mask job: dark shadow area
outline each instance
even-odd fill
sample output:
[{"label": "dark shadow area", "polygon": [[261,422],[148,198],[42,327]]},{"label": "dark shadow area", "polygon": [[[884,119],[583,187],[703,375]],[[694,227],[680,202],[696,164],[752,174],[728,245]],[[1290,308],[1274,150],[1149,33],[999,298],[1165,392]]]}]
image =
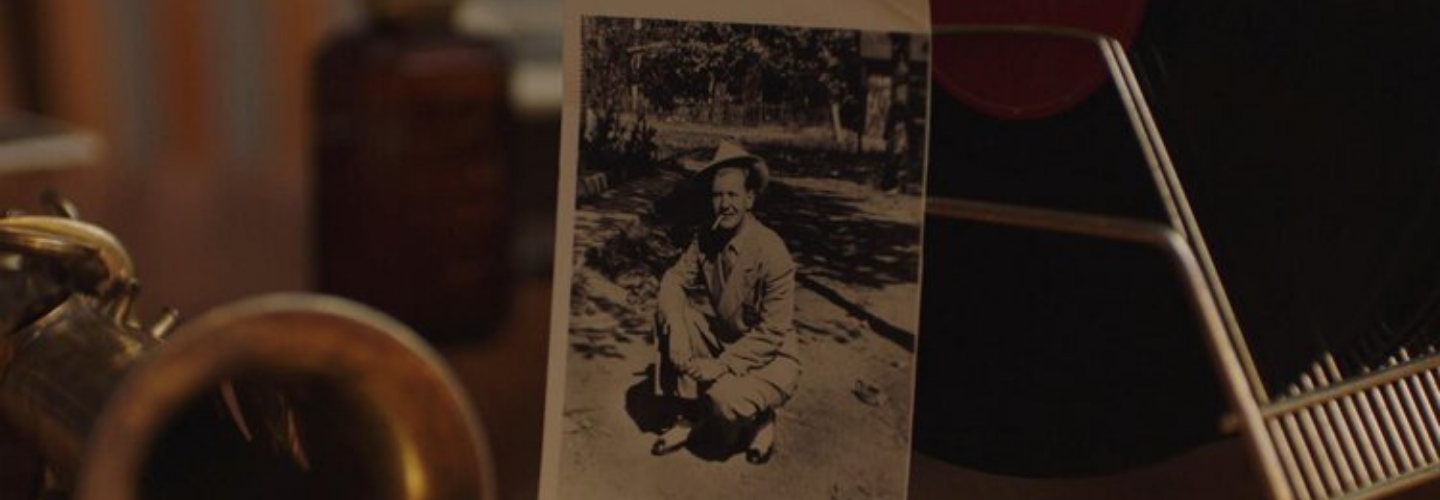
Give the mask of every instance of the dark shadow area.
[{"label": "dark shadow area", "polygon": [[1271,395],[1280,395],[1325,352],[1333,353],[1342,371],[1353,374],[1383,362],[1400,348],[1433,345],[1440,336],[1426,303],[1440,288],[1440,154],[1440,74],[1435,63],[1440,45],[1434,29],[1440,17],[1434,3],[1385,0],[1360,4],[1336,0],[1304,1],[1169,3],[1147,15],[1142,67],[1147,67],[1157,115],[1239,321]]},{"label": "dark shadow area", "polygon": [[832,331],[832,329],[826,328],[821,325],[816,325],[804,320],[795,320],[796,331],[802,334],[807,334],[825,337],[837,337],[837,342],[844,343],[843,337],[837,332]]},{"label": "dark shadow area", "polygon": [[[637,292],[611,284],[591,284],[578,277],[572,286],[570,335],[572,348],[586,359],[598,357],[621,359],[625,357],[619,350],[620,345],[638,342],[652,342],[650,324],[647,316],[637,310]],[[597,292],[596,287],[605,287],[609,292]],[[622,297],[614,296],[622,293],[626,295]],[[654,294],[651,290],[646,296]]]},{"label": "dark shadow area", "polygon": [[[872,330],[883,338],[892,342],[910,352],[914,352],[915,342],[914,334],[887,322],[846,298],[836,291],[802,274],[796,279],[800,284],[810,289],[840,307],[851,315],[864,321]],[[819,331],[812,327],[808,327],[797,322],[797,329],[815,331]],[[836,337],[838,341],[845,342],[844,337]]]},{"label": "dark shadow area", "polygon": [[[572,287],[572,309],[588,312],[605,312],[617,319],[624,318],[631,314],[632,307],[625,298],[616,297],[602,293],[597,293],[591,289],[591,285],[582,283],[574,283]],[[604,328],[606,329],[594,329],[595,333],[612,333],[616,328]],[[571,327],[577,333],[592,329],[583,326]]]},{"label": "dark shadow area", "polygon": [[658,278],[677,260],[688,240],[654,229],[642,222],[616,231],[614,236],[606,240],[601,244],[588,250],[586,254],[586,264],[611,280],[617,280],[628,274],[639,274]]},{"label": "dark shadow area", "polygon": [[572,340],[571,345],[575,352],[588,360],[600,357],[612,359],[624,359],[624,355],[619,352],[617,346],[612,343],[605,342],[603,337],[588,336],[583,334],[579,335],[572,332]]},{"label": "dark shadow area", "polygon": [[708,418],[704,418],[705,410],[692,405],[685,405],[681,400],[671,397],[656,395],[655,366],[652,362],[640,374],[641,378],[625,392],[625,411],[638,430],[644,433],[657,435],[669,429],[682,412],[690,415],[691,420],[698,422],[684,448],[697,457],[709,461],[725,461],[744,449],[741,443],[747,442],[749,435],[744,434],[734,442],[727,442],[721,429]]},{"label": "dark shadow area", "polygon": [[[871,287],[913,282],[918,277],[920,226],[879,219],[866,213],[845,197],[802,189],[779,182],[772,182],[769,188],[756,203],[755,216],[779,234],[789,247],[802,275],[818,276],[853,285]],[[656,201],[654,223],[678,248],[687,245],[695,230],[710,219],[708,186],[697,180],[678,183],[671,192]],[[882,195],[879,191],[853,183],[856,197]],[[783,162],[778,166],[771,164],[772,172],[786,172]]]},{"label": "dark shadow area", "polygon": [[922,298],[922,341],[918,352],[914,434],[916,449],[951,462],[989,472],[1032,477],[1049,477],[1103,474],[1155,463],[1218,437],[1218,422],[1227,405],[1210,362],[1205,335],[1170,259],[1160,249],[1136,244],[992,225],[934,219],[928,221],[925,278],[927,293]]},{"label": "dark shadow area", "polygon": [[25,438],[7,422],[0,420],[0,464],[4,465],[0,470],[0,491],[15,495],[13,498],[36,498],[43,484],[44,465],[39,453],[32,442]]},{"label": "dark shadow area", "polygon": [[922,164],[918,159],[891,156],[881,152],[869,151],[857,154],[851,148],[821,147],[790,147],[780,144],[761,144],[751,148],[752,152],[766,159],[769,166],[780,170],[787,176],[839,179],[856,182],[871,188],[881,187],[892,162],[899,162],[904,183],[899,190],[917,195],[924,187],[920,181],[923,177]]},{"label": "dark shadow area", "polygon": [[[218,391],[205,391],[192,397],[163,425],[138,473],[138,491],[128,492],[138,499],[251,499],[255,498],[298,499],[329,498],[370,499],[391,498],[404,491],[390,457],[397,455],[396,442],[405,438],[391,436],[381,411],[348,383],[315,376],[257,374],[237,377],[234,386],[251,421],[247,429],[255,434],[253,440],[241,432],[223,410]],[[420,471],[422,478],[435,471]]]},{"label": "dark shadow area", "polygon": [[1118,216],[1167,223],[1165,211],[1134,131],[1114,85],[1106,84],[1088,98],[1062,113],[1036,120],[1000,120],[967,106],[951,95],[937,91],[932,98],[934,121],[928,194],[1086,213]]},{"label": "dark shadow area", "polygon": [[715,462],[723,462],[728,460],[744,450],[742,443],[746,442],[745,435],[733,442],[726,442],[724,434],[718,425],[714,425],[712,421],[706,420],[694,430],[685,448],[695,456],[704,460]]},{"label": "dark shadow area", "polygon": [[655,394],[655,365],[651,362],[640,374],[642,378],[625,391],[625,411],[640,432],[654,434],[664,431],[672,425],[680,408],[673,399]]},{"label": "dark shadow area", "polygon": [[[873,218],[842,197],[803,190],[776,182],[768,194],[769,198],[762,207],[757,208],[757,214],[785,239],[803,275],[820,276],[851,285],[873,287],[895,284],[912,283],[918,279],[920,226]],[[862,187],[859,196],[879,196],[880,192]]]}]

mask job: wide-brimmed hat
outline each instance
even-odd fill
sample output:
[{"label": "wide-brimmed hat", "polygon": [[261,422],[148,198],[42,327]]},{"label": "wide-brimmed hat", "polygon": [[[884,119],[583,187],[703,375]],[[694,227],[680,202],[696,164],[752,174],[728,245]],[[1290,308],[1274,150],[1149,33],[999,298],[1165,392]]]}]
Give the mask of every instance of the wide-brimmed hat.
[{"label": "wide-brimmed hat", "polygon": [[755,179],[755,191],[757,195],[763,193],[768,186],[770,176],[767,165],[763,159],[748,152],[737,142],[730,140],[725,140],[718,145],[710,161],[697,175],[697,179],[708,189],[709,185],[720,168],[732,166],[743,166],[749,169],[749,175]]}]

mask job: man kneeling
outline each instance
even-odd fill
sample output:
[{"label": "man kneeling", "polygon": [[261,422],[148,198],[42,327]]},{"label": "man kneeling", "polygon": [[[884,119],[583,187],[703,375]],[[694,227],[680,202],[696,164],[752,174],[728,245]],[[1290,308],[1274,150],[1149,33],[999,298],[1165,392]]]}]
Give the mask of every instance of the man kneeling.
[{"label": "man kneeling", "polygon": [[793,395],[801,369],[795,350],[793,325],[795,265],[783,240],[751,214],[755,201],[768,185],[769,173],[763,161],[730,142],[721,143],[709,165],[696,178],[710,184],[713,224],[701,230],[660,282],[655,333],[660,357],[656,392],[682,400],[690,411],[682,411],[671,428],[660,435],[651,451],[658,456],[683,447],[701,418],[719,425],[727,444],[734,443],[745,429],[753,432],[745,454],[750,463],[766,463],[773,452],[775,439],[775,410]]}]

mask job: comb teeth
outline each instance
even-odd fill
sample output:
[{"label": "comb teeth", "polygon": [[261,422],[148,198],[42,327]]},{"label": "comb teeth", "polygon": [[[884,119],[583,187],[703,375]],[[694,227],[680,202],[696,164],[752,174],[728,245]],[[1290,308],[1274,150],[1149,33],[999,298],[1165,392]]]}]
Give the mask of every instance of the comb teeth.
[{"label": "comb teeth", "polygon": [[1337,498],[1365,498],[1387,484],[1414,476],[1440,473],[1440,382],[1440,362],[1433,347],[1425,347],[1418,356],[1403,346],[1372,367],[1363,367],[1354,375],[1346,376],[1333,354],[1326,353],[1286,388],[1288,398],[1300,398],[1293,402],[1273,404],[1263,420],[1290,488],[1298,500],[1321,500]]}]

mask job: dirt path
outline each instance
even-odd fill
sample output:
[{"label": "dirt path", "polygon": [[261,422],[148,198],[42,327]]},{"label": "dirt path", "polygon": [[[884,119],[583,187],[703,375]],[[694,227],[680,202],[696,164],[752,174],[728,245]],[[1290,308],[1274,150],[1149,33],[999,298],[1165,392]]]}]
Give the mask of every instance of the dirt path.
[{"label": "dirt path", "polygon": [[648,318],[653,317],[653,272],[636,262],[633,269],[599,271],[595,251],[616,239],[642,235],[650,204],[636,201],[656,199],[685,177],[665,171],[615,188],[598,199],[582,202],[577,219],[576,272],[563,436],[561,497],[569,499],[713,499],[752,498],[839,499],[903,498],[909,447],[912,356],[906,337],[913,341],[917,295],[914,264],[918,259],[918,199],[912,196],[880,194],[862,185],[832,179],[776,178],[769,212],[760,209],[758,216],[785,237],[801,269],[796,301],[796,324],[804,373],[797,395],[779,411],[776,455],[767,465],[749,465],[740,454],[726,458],[704,457],[685,451],[657,458],[648,453],[654,438],[633,411],[636,397],[644,397],[647,370],[655,359]]}]

